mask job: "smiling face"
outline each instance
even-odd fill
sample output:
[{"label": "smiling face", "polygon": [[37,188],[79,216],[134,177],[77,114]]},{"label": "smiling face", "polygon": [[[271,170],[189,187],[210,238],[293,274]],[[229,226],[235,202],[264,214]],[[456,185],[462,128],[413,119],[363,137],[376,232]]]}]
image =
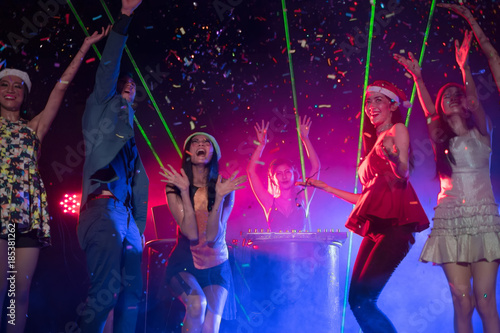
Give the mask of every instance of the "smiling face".
[{"label": "smiling face", "polygon": [[120,84],[119,86],[123,85],[123,88],[122,88],[120,93],[122,97],[130,103],[133,103],[134,100],[136,95],[136,85],[133,79],[129,77],[124,77],[120,80]]},{"label": "smiling face", "polygon": [[214,152],[214,148],[209,138],[203,135],[195,135],[191,140],[189,151],[190,157],[191,155],[191,160],[193,164],[208,164],[212,158]]},{"label": "smiling face", "polygon": [[20,77],[14,76],[4,76],[0,81],[0,107],[3,116],[5,112],[13,112],[20,111],[22,104],[24,100],[24,91],[25,87],[24,83]]},{"label": "smiling face", "polygon": [[365,102],[365,112],[372,124],[376,127],[391,123],[392,114],[397,108],[396,103],[392,103],[390,99],[386,96],[381,93],[377,92],[367,92]]},{"label": "smiling face", "polygon": [[441,101],[441,108],[446,116],[450,116],[455,114],[464,115],[467,108],[467,102],[465,94],[463,90],[455,86],[451,86],[444,91]]}]

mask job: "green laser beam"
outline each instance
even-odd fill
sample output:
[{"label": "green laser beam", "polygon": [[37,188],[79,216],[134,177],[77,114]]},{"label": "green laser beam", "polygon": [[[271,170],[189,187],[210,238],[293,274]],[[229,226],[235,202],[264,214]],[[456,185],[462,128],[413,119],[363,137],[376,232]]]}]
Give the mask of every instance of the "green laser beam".
[{"label": "green laser beam", "polygon": [[[375,16],[376,0],[372,0],[371,5],[371,11],[367,51],[363,92],[361,116],[360,117],[360,125],[357,156],[354,193],[358,193],[358,183],[359,175],[357,171],[360,162],[362,149],[363,126],[365,119],[364,107],[366,98],[365,94],[368,84],[371,56],[374,22]],[[348,295],[348,290],[349,282],[352,251],[352,232],[349,232],[348,253],[347,260],[346,279],[344,291],[344,295]],[[347,302],[348,297],[344,297],[342,314],[341,333],[344,333],[345,318],[346,314]]]},{"label": "green laser beam", "polygon": [[[238,302],[238,303],[244,314],[244,315],[248,322],[250,322],[250,318],[245,308],[241,302],[240,301],[238,297],[235,292],[236,301]],[[235,262],[235,266],[243,280],[244,283],[248,290],[249,291],[251,290],[250,287],[247,282],[241,269],[239,265]]]},{"label": "green laser beam", "polygon": [[134,121],[137,126],[139,130],[143,136],[147,144],[154,156],[157,161],[161,167],[164,167],[159,157],[153,147],[145,132],[139,122],[135,116],[134,117]]},{"label": "green laser beam", "polygon": [[[71,1],[72,0],[67,0],[67,2],[77,21],[84,32],[84,34],[88,37],[90,36],[81,19]],[[93,48],[98,58],[101,59],[101,55],[95,44],[92,44],[92,48]]]},{"label": "green laser beam", "polygon": [[[147,84],[144,79],[142,74],[137,65],[128,47],[125,45],[125,51],[146,92],[150,100],[162,123],[174,147],[181,158],[182,158],[182,153],[177,143],[174,138],[172,133],[163,116]],[[103,0],[100,1],[111,23],[114,24],[113,18],[107,6]]]},{"label": "green laser beam", "polygon": [[[293,67],[292,56],[291,49],[290,48],[291,44],[289,30],[289,26],[287,17],[287,13],[286,0],[281,0],[282,4],[283,18],[286,41],[287,53],[289,65],[290,77],[291,85],[292,89],[292,93],[294,108],[294,112],[296,124],[296,128],[299,129],[300,123],[300,118],[298,108],[295,79]],[[299,130],[297,130],[297,135],[301,167],[302,175],[303,179],[306,180],[306,175],[304,154]],[[304,191],[306,204],[306,217],[310,216],[309,215],[309,201],[307,191]],[[309,218],[308,220],[308,229],[311,230],[312,228],[311,223]]]},{"label": "green laser beam", "polygon": [[[429,34],[436,3],[436,0],[433,0],[431,6],[429,14],[429,18],[427,24],[423,42],[419,58],[419,65],[421,68],[429,35]],[[412,92],[410,100],[411,105],[413,105],[415,99],[416,93],[416,83],[413,84]],[[408,127],[409,122],[412,109],[412,107],[410,107],[407,112],[407,116],[405,121],[405,125]]]}]

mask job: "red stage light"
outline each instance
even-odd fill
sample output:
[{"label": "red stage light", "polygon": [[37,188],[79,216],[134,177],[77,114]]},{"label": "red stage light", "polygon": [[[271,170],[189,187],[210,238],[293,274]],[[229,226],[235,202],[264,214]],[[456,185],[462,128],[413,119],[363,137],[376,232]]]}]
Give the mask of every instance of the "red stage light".
[{"label": "red stage light", "polygon": [[63,213],[74,214],[78,214],[80,210],[80,206],[81,194],[65,194],[63,198],[60,202],[61,209],[63,210]]}]

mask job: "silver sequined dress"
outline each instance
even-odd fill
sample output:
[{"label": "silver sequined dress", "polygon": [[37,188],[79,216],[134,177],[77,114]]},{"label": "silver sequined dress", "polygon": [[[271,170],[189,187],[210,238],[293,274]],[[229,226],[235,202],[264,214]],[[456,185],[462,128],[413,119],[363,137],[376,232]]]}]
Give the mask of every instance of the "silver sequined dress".
[{"label": "silver sequined dress", "polygon": [[438,203],[435,208],[434,225],[421,253],[420,260],[424,262],[432,262],[437,264],[457,262],[470,263],[482,260],[492,261],[500,258],[500,219],[498,206],[495,202],[490,177],[490,164],[491,148],[486,145],[478,139],[481,134],[475,128],[467,135],[454,137],[450,142],[450,149],[456,161],[456,165],[452,165],[452,177],[440,177],[441,190],[438,196]]}]

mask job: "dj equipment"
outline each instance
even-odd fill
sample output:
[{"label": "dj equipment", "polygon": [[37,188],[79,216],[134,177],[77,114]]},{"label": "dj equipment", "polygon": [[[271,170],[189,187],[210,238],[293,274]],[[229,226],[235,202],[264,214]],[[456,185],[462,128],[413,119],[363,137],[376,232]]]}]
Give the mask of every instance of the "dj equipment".
[{"label": "dj equipment", "polygon": [[238,331],[266,332],[340,332],[341,306],[339,291],[339,249],[347,237],[347,233],[330,231],[316,232],[260,232],[256,231],[244,233],[239,255],[235,252],[236,263],[240,265],[241,277],[244,283],[236,281],[237,292],[241,304],[248,316],[238,318]]}]

